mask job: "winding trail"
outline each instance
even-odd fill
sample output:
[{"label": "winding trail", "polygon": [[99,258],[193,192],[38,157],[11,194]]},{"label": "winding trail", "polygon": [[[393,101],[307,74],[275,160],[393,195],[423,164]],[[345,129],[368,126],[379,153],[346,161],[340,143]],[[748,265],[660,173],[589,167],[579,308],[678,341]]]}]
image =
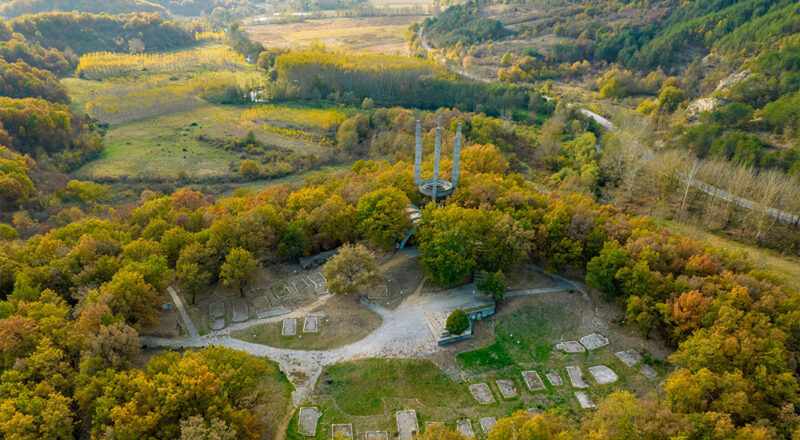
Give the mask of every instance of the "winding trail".
[{"label": "winding trail", "polygon": [[[361,301],[364,305],[380,315],[383,321],[376,330],[361,340],[345,346],[328,350],[301,350],[280,348],[243,341],[232,337],[230,331],[266,322],[276,322],[291,317],[303,317],[311,305],[286,315],[248,321],[202,335],[196,335],[184,339],[141,336],[141,343],[150,347],[167,347],[171,348],[221,346],[244,351],[254,356],[265,357],[277,362],[295,387],[292,397],[296,407],[309,397],[324,367],[341,362],[369,358],[421,358],[436,352],[439,348],[428,326],[426,314],[462,307],[484,297],[478,293],[474,285],[468,284],[437,293],[422,293],[420,289],[410,295],[393,311],[367,301]],[[574,290],[584,293],[584,299],[588,298],[583,287],[576,283],[548,273],[534,265],[527,265],[552,277],[558,287],[507,292],[508,297]],[[187,313],[180,313],[188,327],[194,327]]]}]

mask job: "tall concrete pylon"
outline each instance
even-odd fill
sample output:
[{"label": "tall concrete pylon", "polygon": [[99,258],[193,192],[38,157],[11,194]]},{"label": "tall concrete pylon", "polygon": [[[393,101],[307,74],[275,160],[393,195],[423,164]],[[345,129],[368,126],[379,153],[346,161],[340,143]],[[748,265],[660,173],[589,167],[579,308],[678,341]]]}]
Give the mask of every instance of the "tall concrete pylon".
[{"label": "tall concrete pylon", "polygon": [[414,174],[414,185],[419,186],[421,182],[421,173],[422,151],[422,146],[421,125],[420,120],[417,120],[416,123],[415,151]]},{"label": "tall concrete pylon", "polygon": [[454,145],[453,160],[452,167],[452,184],[453,188],[457,187],[459,176],[460,149],[461,147],[461,136],[462,124],[458,123],[457,130]]},{"label": "tall concrete pylon", "polygon": [[435,142],[434,173],[433,178],[432,201],[436,204],[437,193],[439,178],[439,165],[440,161],[441,139],[441,117],[439,117],[437,127],[436,129]]}]

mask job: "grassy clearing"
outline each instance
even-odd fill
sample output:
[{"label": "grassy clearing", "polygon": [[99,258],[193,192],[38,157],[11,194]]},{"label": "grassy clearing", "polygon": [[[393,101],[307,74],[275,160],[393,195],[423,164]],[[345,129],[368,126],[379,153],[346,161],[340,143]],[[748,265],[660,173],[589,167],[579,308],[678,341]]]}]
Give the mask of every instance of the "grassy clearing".
[{"label": "grassy clearing", "polygon": [[[203,133],[216,136],[222,131],[235,130],[235,125],[230,122],[242,111],[236,107],[205,104],[185,112],[181,112],[111,128],[107,131],[104,141],[106,149],[102,157],[87,164],[75,172],[79,176],[90,179],[127,177],[134,178],[174,178],[180,170],[184,170],[192,177],[222,176],[229,173],[229,163],[236,163],[240,161],[234,153],[214,148],[198,141],[197,136]],[[240,130],[239,136],[246,135],[246,130]]]},{"label": "grassy clearing", "polygon": [[548,360],[552,346],[550,342],[569,329],[569,324],[578,317],[563,304],[538,307],[527,307],[516,310],[511,316],[503,317],[494,328],[496,338],[494,343],[485,348],[457,354],[457,359],[462,367],[473,373],[483,373],[488,371],[502,369],[519,363],[544,362]]},{"label": "grassy clearing", "polygon": [[283,348],[310,350],[319,350],[337,348],[357,341],[364,338],[378,328],[381,322],[380,315],[359,303],[352,297],[335,296],[326,303],[312,312],[323,312],[325,317],[318,319],[319,331],[315,333],[302,333],[303,319],[297,318],[297,336],[285,336],[281,335],[282,327],[282,322],[273,322],[254,326],[232,332],[231,336],[245,341]]},{"label": "grassy clearing", "polygon": [[70,91],[73,98],[73,108],[80,112],[85,112],[99,121],[115,125],[151,118],[155,116],[183,111],[200,105],[204,102],[199,97],[204,88],[219,88],[229,85],[243,85],[260,80],[261,74],[250,68],[233,71],[185,73],[175,75],[161,74],[154,74],[138,77],[110,78],[99,81],[94,81],[77,78],[68,78],[61,81]]},{"label": "grassy clearing", "polygon": [[350,415],[372,415],[384,412],[384,398],[414,399],[426,406],[437,407],[459,407],[472,406],[472,399],[465,386],[453,381],[429,360],[409,359],[368,359],[335,365],[328,368],[322,375],[318,384],[318,392],[331,395],[341,410]]},{"label": "grassy clearing", "polygon": [[716,247],[734,250],[740,250],[746,252],[756,264],[759,269],[769,270],[779,277],[782,282],[796,290],[800,290],[800,258],[788,255],[783,255],[771,250],[758,247],[754,245],[738,242],[687,224],[666,220],[657,220],[659,226],[667,229],[671,232],[687,236],[695,240],[702,241]]},{"label": "grassy clearing", "polygon": [[264,427],[266,427],[265,438],[276,438],[283,427],[283,422],[288,412],[291,408],[291,394],[294,389],[293,385],[289,381],[280,371],[278,364],[272,361],[266,360],[271,364],[272,369],[268,375],[262,378],[257,389],[268,397],[265,403],[256,407],[255,412],[259,417]]},{"label": "grassy clearing", "polygon": [[[621,389],[632,391],[638,395],[647,395],[658,392],[658,380],[652,381],[638,373],[640,366],[627,367],[615,357],[614,351],[632,347],[630,338],[615,337],[618,330],[609,330],[612,345],[591,352],[567,354],[553,350],[553,342],[575,339],[591,332],[592,325],[583,318],[595,315],[594,308],[587,302],[581,302],[578,295],[551,294],[506,300],[495,318],[478,322],[475,342],[485,341],[491,334],[492,340],[488,346],[459,354],[456,359],[466,373],[465,380],[459,382],[448,376],[428,360],[388,359],[370,359],[344,363],[328,367],[318,381],[311,403],[320,409],[322,415],[316,439],[330,439],[330,424],[352,423],[357,438],[363,438],[364,431],[387,430],[391,436],[396,433],[395,412],[402,409],[415,409],[422,430],[426,421],[440,421],[454,428],[456,420],[466,417],[472,420],[479,435],[477,420],[483,416],[506,417],[516,411],[531,408],[557,408],[563,413],[578,416],[586,412],[579,407],[565,369],[569,365],[579,365],[591,387],[585,390],[595,402],[604,396]],[[606,364],[620,377],[615,384],[600,385],[591,376],[588,367]],[[481,406],[470,395],[468,385],[481,382],[488,384],[496,403]],[[533,392],[528,390],[520,372],[535,369],[544,381],[546,390]],[[495,380],[510,378],[515,384],[518,395],[510,399],[503,399]],[[564,386],[552,387],[544,375],[556,371],[564,382]],[[670,366],[654,362],[646,357],[663,378]],[[294,420],[287,433],[289,439],[299,439]],[[469,341],[461,346],[468,347]]]},{"label": "grassy clearing", "polygon": [[[556,407],[571,411],[577,407],[566,371],[568,365],[580,366],[590,386],[586,391],[595,400],[622,388],[644,396],[657,390],[656,384],[638,373],[640,366],[628,367],[616,358],[613,352],[630,346],[614,346],[615,338],[614,333],[609,335],[612,345],[589,352],[568,354],[553,349],[555,343],[562,340],[576,340],[592,331],[588,328],[584,328],[582,323],[587,312],[580,303],[575,303],[576,297],[554,294],[547,297],[516,298],[509,309],[500,313],[493,328],[494,341],[486,347],[460,353],[455,358],[464,370],[472,375],[470,382],[485,382],[489,384],[498,402],[486,407],[495,407],[498,412],[507,411],[517,405],[525,408],[536,407],[544,409]],[[598,385],[589,373],[588,366],[606,365],[618,375],[619,380],[612,384]],[[520,372],[531,369],[536,370],[545,384],[547,390],[533,393],[529,392]],[[501,395],[494,382],[498,379],[513,379],[520,396],[501,403]],[[553,387],[545,377],[545,373],[557,372],[564,382],[565,386]],[[657,369],[661,378],[667,373],[670,367],[645,356],[647,362]],[[485,322],[479,322],[476,328],[478,333],[487,331]]]},{"label": "grassy clearing", "polygon": [[421,21],[425,16],[397,16],[395,17],[332,18],[309,20],[299,23],[271,24],[246,26],[245,28],[250,38],[270,46],[307,46],[316,40],[329,46],[341,46],[354,51],[391,54],[408,52],[404,38],[404,34],[410,24],[415,21]]}]

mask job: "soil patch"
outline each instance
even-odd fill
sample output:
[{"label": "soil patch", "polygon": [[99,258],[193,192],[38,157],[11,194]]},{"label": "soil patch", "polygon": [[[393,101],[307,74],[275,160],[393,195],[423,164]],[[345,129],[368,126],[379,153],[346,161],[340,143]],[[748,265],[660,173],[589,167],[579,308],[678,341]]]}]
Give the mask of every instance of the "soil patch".
[{"label": "soil patch", "polygon": [[303,325],[303,333],[299,334],[295,331],[292,337],[284,336],[281,322],[272,322],[254,325],[240,330],[231,331],[231,336],[246,341],[282,348],[288,348],[308,350],[319,350],[337,348],[361,340],[379,327],[382,321],[381,317],[351,296],[341,296],[335,295],[317,307],[312,308],[309,312],[312,316],[306,316]]}]

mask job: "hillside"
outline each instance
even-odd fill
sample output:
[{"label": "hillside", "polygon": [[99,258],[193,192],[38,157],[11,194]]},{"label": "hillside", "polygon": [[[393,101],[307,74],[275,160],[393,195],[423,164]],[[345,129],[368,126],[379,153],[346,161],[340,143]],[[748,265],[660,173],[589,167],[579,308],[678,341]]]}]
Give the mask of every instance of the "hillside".
[{"label": "hillside", "polygon": [[[427,17],[421,4],[361,5],[351,1],[263,3],[240,0],[123,2],[12,0],[0,4],[0,80],[0,438],[19,439],[562,440],[800,440],[800,151],[798,118],[800,52],[797,2],[741,0],[565,1],[436,3]],[[398,37],[397,22],[415,22],[404,33],[412,56],[380,46]],[[237,20],[270,8],[282,11],[244,24]],[[285,39],[274,37],[289,29],[303,30]]]}]

